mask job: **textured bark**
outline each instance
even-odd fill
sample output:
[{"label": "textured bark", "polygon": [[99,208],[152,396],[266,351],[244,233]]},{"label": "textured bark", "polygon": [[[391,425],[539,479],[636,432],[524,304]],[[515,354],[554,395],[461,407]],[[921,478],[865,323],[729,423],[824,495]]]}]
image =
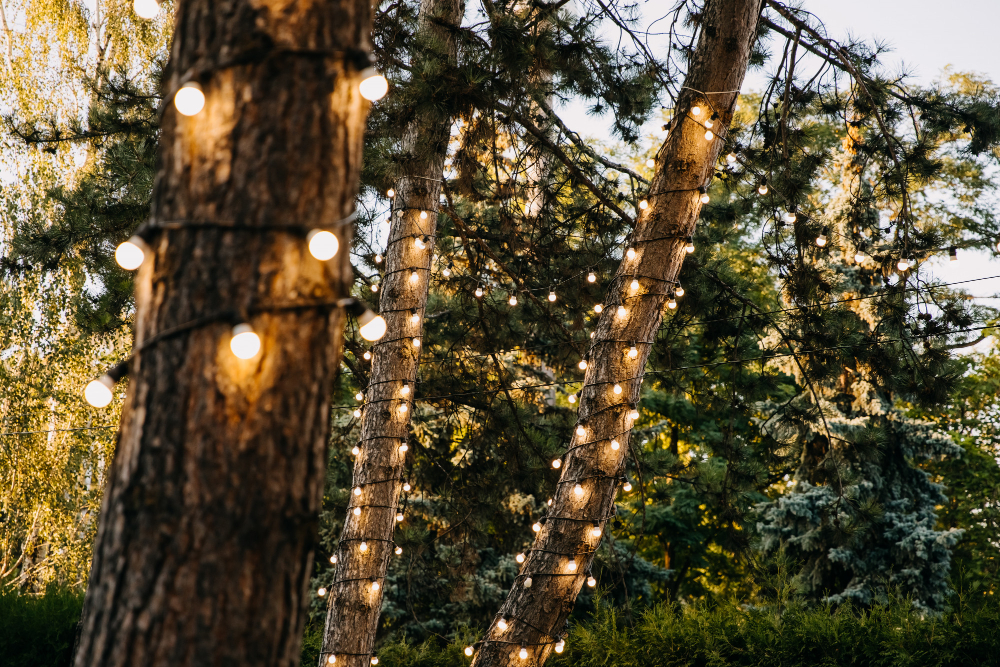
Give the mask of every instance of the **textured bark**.
[{"label": "textured bark", "polygon": [[[118,444],[100,520],[75,667],[297,666],[324,480],[330,394],[341,348],[342,313],[330,305],[349,290],[349,228],[339,232],[342,251],[328,263],[310,257],[304,236],[279,225],[324,226],[343,218],[354,209],[367,104],[359,95],[356,50],[367,50],[373,12],[367,1],[189,0],[177,2],[167,93],[192,77],[205,88],[206,108],[193,118],[178,115],[167,94],[149,234],[150,250],[137,278],[135,346]],[[261,351],[251,360],[238,360],[228,349],[233,321],[226,321],[227,310],[251,323],[261,340]],[[154,229],[169,221],[173,229]]]},{"label": "textured bark", "polygon": [[[361,488],[360,496],[353,493],[338,547],[335,583],[331,587],[320,665],[335,655],[337,666],[367,666],[372,655],[382,601],[384,577],[390,560],[395,557],[393,539],[407,453],[399,448],[408,441],[409,425],[417,389],[419,349],[412,341],[421,339],[435,245],[436,223],[452,118],[429,104],[405,128],[401,147],[405,171],[396,184],[379,309],[387,324],[387,334],[372,348],[372,367],[365,395],[358,455],[354,467],[353,488]],[[415,76],[436,76],[444,64],[455,61],[457,48],[452,26],[459,26],[465,6],[462,0],[422,0],[416,40],[422,49]],[[423,249],[414,245],[417,239],[426,245]],[[378,590],[372,591],[372,581],[379,583]],[[353,513],[355,507],[361,508],[360,516]],[[359,550],[363,541],[368,549]]]},{"label": "textured bark", "polygon": [[[594,521],[601,529],[612,514],[628,449],[630,403],[638,402],[644,367],[656,332],[662,320],[662,310],[673,288],[685,254],[686,239],[692,235],[701,207],[699,189],[709,182],[724,141],[718,138],[707,141],[702,123],[717,111],[713,131],[723,135],[730,124],[738,93],[744,78],[763,0],[712,0],[702,15],[702,32],[692,60],[670,132],[658,156],[647,208],[639,217],[631,240],[636,252],[633,259],[624,258],[609,289],[590,353],[590,362],[580,400],[579,416],[586,435],[574,436],[563,460],[561,477],[546,519],[515,583],[474,660],[475,667],[540,665],[550,655],[583,584],[601,538],[593,536]],[[627,352],[633,340],[638,348],[638,358],[628,358]],[[638,291],[632,292],[629,286],[634,277],[641,283]],[[698,117],[689,112],[694,104],[704,109]],[[609,445],[613,438],[623,444],[617,451]],[[508,628],[502,632],[496,622],[505,618]],[[518,656],[522,643],[527,651],[527,659]],[[620,396],[612,391],[617,382],[623,387]],[[627,308],[624,317],[617,314],[619,304]],[[570,559],[575,559],[576,571],[569,571]],[[583,494],[573,491],[579,483]]]}]

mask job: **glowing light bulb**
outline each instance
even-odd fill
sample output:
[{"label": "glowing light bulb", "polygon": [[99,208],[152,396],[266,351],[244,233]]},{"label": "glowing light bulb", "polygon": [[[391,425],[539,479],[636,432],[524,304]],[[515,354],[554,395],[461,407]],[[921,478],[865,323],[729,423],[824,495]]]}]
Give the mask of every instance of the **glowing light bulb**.
[{"label": "glowing light bulb", "polygon": [[405,403],[401,403],[398,409],[398,412],[402,414],[407,412],[408,411],[408,407],[407,403],[403,402]]},{"label": "glowing light bulb", "polygon": [[565,641],[561,638],[556,644],[554,648],[555,652],[558,653],[562,653],[565,647]]},{"label": "glowing light bulb", "polygon": [[503,631],[507,630],[508,626],[508,624],[505,619],[501,617],[498,622],[497,626],[499,630]]},{"label": "glowing light bulb", "polygon": [[518,553],[515,558],[516,562],[520,563],[524,563],[525,559],[525,557],[524,553]]},{"label": "glowing light bulb", "polygon": [[818,247],[824,247],[827,243],[827,238],[824,234],[820,234],[816,239],[815,242]]},{"label": "glowing light bulb", "polygon": [[577,400],[577,398],[576,394],[570,394],[567,400],[571,404],[575,404]]},{"label": "glowing light bulb", "polygon": [[552,467],[556,469],[560,468],[562,463],[560,459],[554,459],[552,462]]},{"label": "glowing light bulb", "polygon": [[695,246],[692,241],[688,241],[686,245],[685,244],[685,249],[686,253],[690,254],[694,252],[695,250]]},{"label": "glowing light bulb", "polygon": [[475,291],[475,297],[480,299],[483,295],[483,290],[481,286],[477,286],[476,290]]},{"label": "glowing light bulb", "polygon": [[442,272],[445,277],[450,277],[452,272],[451,269],[452,264],[450,264],[444,268]]},{"label": "glowing light bulb", "polygon": [[646,210],[648,207],[648,201],[644,199],[640,201],[638,205],[640,210]]},{"label": "glowing light bulb", "polygon": [[330,558],[331,565],[332,564],[336,564],[337,562],[337,557],[336,555],[332,555]]},{"label": "glowing light bulb", "polygon": [[854,256],[854,261],[858,264],[862,264],[866,259],[866,254],[862,251],[858,250]]},{"label": "glowing light bulb", "polygon": [[92,407],[103,408],[110,404],[113,398],[113,392],[114,382],[109,375],[102,375],[97,379],[92,381],[85,387],[84,394],[85,399]]},{"label": "glowing light bulb", "polygon": [[758,188],[758,193],[761,195],[766,195],[768,192],[768,186],[765,184],[761,184]]},{"label": "glowing light bulb", "polygon": [[355,507],[353,510],[353,514],[356,516],[360,516],[361,514],[361,508],[359,507]]},{"label": "glowing light bulb", "polygon": [[403,484],[403,491],[405,492],[409,492],[411,489],[412,488],[410,484],[408,482]]},{"label": "glowing light bulb", "polygon": [[242,323],[235,326],[232,331],[232,337],[230,343],[230,347],[233,354],[239,358],[244,360],[252,358],[257,355],[261,347],[261,341],[249,323]]},{"label": "glowing light bulb", "polygon": [[375,284],[373,284],[370,289],[371,289],[372,293],[377,293],[379,289],[379,287],[377,283]]},{"label": "glowing light bulb", "polygon": [[327,592],[327,588],[320,587],[317,591],[317,595],[321,597],[325,596]]},{"label": "glowing light bulb", "polygon": [[360,78],[359,91],[364,98],[370,101],[376,101],[384,97],[388,90],[388,81],[371,66],[361,72]]},{"label": "glowing light bulb", "polygon": [[414,246],[418,249],[423,249],[427,246],[421,237],[415,237],[414,240]]},{"label": "glowing light bulb", "polygon": [[575,572],[577,569],[577,564],[574,557],[569,560],[569,561],[567,565],[567,570],[571,572]]},{"label": "glowing light bulb", "polygon": [[592,283],[596,282],[597,277],[595,273],[591,271],[590,273],[589,271],[587,278],[588,282]]},{"label": "glowing light bulb", "polygon": [[595,304],[594,309],[595,313],[596,313],[600,314],[603,310],[603,305],[601,304]]},{"label": "glowing light bulb", "polygon": [[133,236],[118,246],[117,247],[115,253],[116,262],[124,269],[129,270],[134,270],[140,267],[144,261],[145,255],[144,249],[146,246],[145,242],[137,236]]},{"label": "glowing light bulb", "polygon": [[402,547],[397,546],[394,551],[394,552],[397,556],[402,554],[404,552],[403,551]]},{"label": "glowing light bulb", "polygon": [[685,290],[680,286],[678,286],[675,291],[675,296],[680,297],[684,296]]},{"label": "glowing light bulb", "polygon": [[427,219],[428,215],[427,211],[423,210],[422,210],[419,215],[420,219],[425,220]]},{"label": "glowing light bulb", "polygon": [[629,349],[627,354],[629,358],[633,359],[637,358],[638,354],[638,351],[635,345],[633,344]]},{"label": "glowing light bulb", "polygon": [[596,586],[597,582],[597,580],[591,575],[592,576],[588,576],[587,583],[588,586],[592,588]]},{"label": "glowing light bulb", "polygon": [[360,391],[355,394],[355,396],[356,400],[361,401],[364,399],[364,394]]},{"label": "glowing light bulb", "polygon": [[366,542],[362,541],[359,546],[359,551],[363,552],[363,553],[368,551],[368,546]]},{"label": "glowing light bulb", "polygon": [[[370,341],[377,341],[383,337],[387,329],[387,323],[381,316],[377,315],[368,309],[358,320],[359,325],[359,332],[364,339]],[[370,358],[370,354],[367,350],[364,355],[366,360]]]},{"label": "glowing light bulb", "polygon": [[406,453],[408,450],[408,444],[404,442],[400,445],[398,449],[400,453]]},{"label": "glowing light bulb", "polygon": [[677,303],[675,299],[671,298],[668,302],[667,304],[668,308],[672,310],[677,308]]},{"label": "glowing light bulb", "polygon": [[616,313],[618,317],[624,317],[627,315],[627,311],[625,307],[623,305],[619,305],[617,309]]},{"label": "glowing light bulb", "polygon": [[355,409],[352,414],[356,418],[360,418],[362,415],[362,411],[359,409]]},{"label": "glowing light bulb", "polygon": [[898,271],[905,271],[909,269],[910,265],[906,259],[900,259],[897,264]]},{"label": "glowing light bulb", "polygon": [[353,492],[355,496],[359,496],[363,493],[361,487],[355,487],[353,491]]},{"label": "glowing light bulb", "polygon": [[[377,592],[380,588],[380,586],[377,580],[372,580],[371,585],[370,587],[372,592]],[[377,664],[377,659],[372,658],[374,659],[373,660],[372,664]]]},{"label": "glowing light bulb", "polygon": [[352,453],[355,457],[356,456],[360,454],[360,449],[357,445],[352,448]]},{"label": "glowing light bulb", "polygon": [[581,360],[578,364],[579,369],[584,370],[588,369],[588,363],[585,359],[581,359]]},{"label": "glowing light bulb", "polygon": [[394,198],[395,194],[396,194],[394,190],[395,189],[389,188],[391,189],[388,189],[386,194],[389,199]]},{"label": "glowing light bulb", "polygon": [[557,300],[557,296],[555,292],[550,290],[549,294],[548,295],[548,299],[550,302],[554,302]]},{"label": "glowing light bulb", "polygon": [[629,418],[633,420],[637,420],[640,416],[640,415],[637,409],[637,408],[632,407],[634,408],[631,408],[629,414],[628,413]]},{"label": "glowing light bulb", "polygon": [[471,646],[466,646],[464,650],[464,654],[471,657],[473,655],[474,651],[473,647]]},{"label": "glowing light bulb", "polygon": [[710,202],[710,198],[707,192],[703,192],[700,197],[700,202],[703,204],[707,204]]},{"label": "glowing light bulb", "polygon": [[541,528],[541,524],[537,522],[532,525],[532,528],[533,532],[540,532]]},{"label": "glowing light bulb", "polygon": [[576,484],[574,487],[573,491],[574,493],[577,497],[581,497],[584,493],[584,489],[583,488],[580,484]]},{"label": "glowing light bulb", "polygon": [[636,251],[633,247],[629,247],[626,252],[626,257],[630,260],[634,259],[636,255]]},{"label": "glowing light bulb", "polygon": [[328,659],[328,663],[330,664],[334,664],[336,662],[336,658],[335,656],[331,654]]},{"label": "glowing light bulb", "polygon": [[712,128],[714,125],[714,121],[710,120],[712,119],[706,119],[708,120],[704,121],[704,126],[707,128]]},{"label": "glowing light bulb", "polygon": [[517,298],[515,295],[511,295],[508,301],[509,305],[512,306],[516,306],[518,301],[517,302]]},{"label": "glowing light bulb", "polygon": [[626,481],[622,487],[625,492],[629,492],[632,490],[632,486],[630,482]]},{"label": "glowing light bulb", "polygon": [[134,0],[133,4],[133,8],[137,16],[143,19],[150,20],[156,18],[160,10],[160,6],[158,0]]},{"label": "glowing light bulb", "polygon": [[695,105],[691,107],[691,111],[692,115],[697,116],[701,114],[702,110],[700,106]]},{"label": "glowing light bulb", "polygon": [[396,522],[402,522],[405,518],[403,514],[401,513],[397,513],[395,517]]},{"label": "glowing light bulb", "polygon": [[591,529],[591,533],[593,537],[599,537],[604,533],[599,525],[600,524],[595,524]]},{"label": "glowing light bulb", "polygon": [[578,424],[575,430],[577,436],[582,437],[586,435],[586,430],[582,424]]},{"label": "glowing light bulb", "polygon": [[201,87],[197,82],[189,81],[183,85],[175,94],[174,99],[174,105],[178,112],[186,116],[193,116],[197,114],[204,108],[205,102],[205,96]]},{"label": "glowing light bulb", "polygon": [[613,387],[613,392],[614,394],[619,395],[622,393],[622,389],[621,385],[616,383]]},{"label": "glowing light bulb", "polygon": [[610,444],[612,450],[613,450],[617,451],[620,447],[620,443],[615,439],[613,439]]},{"label": "glowing light bulb", "polygon": [[413,347],[418,348],[420,347],[421,343],[420,339],[418,338],[414,338],[413,337],[412,342]]},{"label": "glowing light bulb", "polygon": [[366,350],[363,354],[363,359],[365,360],[369,360],[373,357],[372,356],[370,351]]},{"label": "glowing light bulb", "polygon": [[[376,665],[380,662],[379,661],[378,657],[374,656],[370,659],[371,666],[372,665]],[[377,584],[373,584],[373,590],[378,590],[377,588]]]},{"label": "glowing light bulb", "polygon": [[634,292],[638,290],[640,286],[640,285],[637,279],[633,279],[630,284],[630,291]]},{"label": "glowing light bulb", "polygon": [[728,164],[733,164],[737,161],[737,157],[734,153],[730,153],[726,156],[726,160]]},{"label": "glowing light bulb", "polygon": [[528,655],[527,649],[526,648],[524,644],[522,644],[519,651],[519,656],[523,661],[523,659],[527,659]]},{"label": "glowing light bulb", "polygon": [[713,140],[715,136],[713,132],[711,130],[707,130],[704,135],[704,138],[708,141],[709,141]]},{"label": "glowing light bulb", "polygon": [[531,577],[530,576],[525,578],[523,582],[523,586],[526,588],[531,588],[533,582]]},{"label": "glowing light bulb", "polygon": [[329,231],[321,230],[311,230],[307,236],[308,246],[311,255],[315,258],[321,261],[326,261],[334,257],[337,253],[339,249],[339,242],[336,236]]},{"label": "glowing light bulb", "polygon": [[413,270],[410,275],[409,277],[409,281],[412,285],[413,284],[417,283],[419,279],[419,275],[417,271]]}]

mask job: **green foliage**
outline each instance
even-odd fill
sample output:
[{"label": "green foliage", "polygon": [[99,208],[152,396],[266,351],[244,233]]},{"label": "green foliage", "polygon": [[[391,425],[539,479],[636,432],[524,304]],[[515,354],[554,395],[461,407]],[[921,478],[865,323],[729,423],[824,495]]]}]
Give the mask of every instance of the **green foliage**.
[{"label": "green foliage", "polygon": [[74,645],[79,617],[82,610],[83,596],[81,591],[63,587],[49,586],[42,595],[25,595],[13,592],[6,586],[0,586],[0,654],[6,667],[68,667],[71,663],[71,651]]}]

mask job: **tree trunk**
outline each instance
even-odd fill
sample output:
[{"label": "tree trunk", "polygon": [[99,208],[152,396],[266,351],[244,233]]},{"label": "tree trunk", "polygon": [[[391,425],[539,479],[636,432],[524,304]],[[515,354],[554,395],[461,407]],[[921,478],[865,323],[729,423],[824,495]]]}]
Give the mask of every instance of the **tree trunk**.
[{"label": "tree trunk", "polygon": [[[339,362],[343,316],[335,301],[350,290],[349,226],[339,231],[341,252],[325,263],[310,256],[302,229],[332,225],[354,210],[367,105],[358,92],[359,70],[367,61],[373,9],[362,0],[320,0],[309,2],[184,0],[177,3],[152,214],[145,235],[150,246],[137,278],[135,339],[129,389],[97,537],[75,667],[297,666],[324,481],[331,385]],[[207,103],[197,116],[180,116],[172,102],[172,92],[189,79],[202,85]],[[236,321],[248,321],[260,337],[261,351],[246,361],[230,352],[231,331]]]},{"label": "tree trunk", "polygon": [[[575,435],[562,462],[562,474],[547,517],[515,584],[473,662],[476,667],[541,665],[564,631],[566,621],[584,581],[601,537],[592,536],[595,525],[602,529],[612,514],[628,449],[630,404],[638,402],[643,371],[665,304],[670,297],[701,208],[699,189],[709,183],[725,141],[717,137],[707,141],[704,120],[713,119],[713,132],[724,135],[732,116],[749,59],[763,0],[716,0],[709,2],[701,19],[702,30],[676,110],[669,135],[660,151],[648,199],[650,205],[639,217],[631,240],[635,258],[624,257],[609,290],[594,339],[578,413],[585,435]],[[630,358],[627,353],[633,341],[638,349],[638,358]],[[615,451],[609,443],[614,438],[624,445]],[[633,278],[641,283],[637,292],[629,289]],[[620,396],[612,391],[617,382],[623,387]],[[506,620],[507,630],[498,629],[499,619]],[[702,107],[700,115],[693,113],[692,106]],[[623,315],[616,313],[620,304],[626,309]],[[519,658],[522,645],[528,657]]]},{"label": "tree trunk", "polygon": [[[421,108],[405,129],[401,146],[405,171],[396,184],[379,309],[388,326],[385,337],[373,346],[371,371],[365,395],[359,449],[354,468],[353,488],[361,494],[353,493],[338,547],[335,582],[331,587],[320,665],[335,657],[337,666],[367,666],[373,653],[386,571],[396,547],[392,541],[403,481],[409,425],[417,390],[419,347],[428,294],[436,236],[436,222],[452,118],[429,103]],[[421,65],[414,68],[415,76],[435,77],[447,63],[455,63],[457,47],[453,28],[460,25],[464,9],[463,0],[422,0],[416,39],[420,47]]]}]

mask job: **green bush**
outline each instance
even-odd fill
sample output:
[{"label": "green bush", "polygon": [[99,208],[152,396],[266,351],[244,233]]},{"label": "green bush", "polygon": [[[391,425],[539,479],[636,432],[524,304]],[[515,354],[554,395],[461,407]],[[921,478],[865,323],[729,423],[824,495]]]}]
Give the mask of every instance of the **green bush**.
[{"label": "green bush", "polygon": [[83,596],[82,592],[56,587],[48,589],[44,595],[23,595],[6,590],[0,585],[0,663],[6,667],[69,667],[77,624],[82,610]]}]

